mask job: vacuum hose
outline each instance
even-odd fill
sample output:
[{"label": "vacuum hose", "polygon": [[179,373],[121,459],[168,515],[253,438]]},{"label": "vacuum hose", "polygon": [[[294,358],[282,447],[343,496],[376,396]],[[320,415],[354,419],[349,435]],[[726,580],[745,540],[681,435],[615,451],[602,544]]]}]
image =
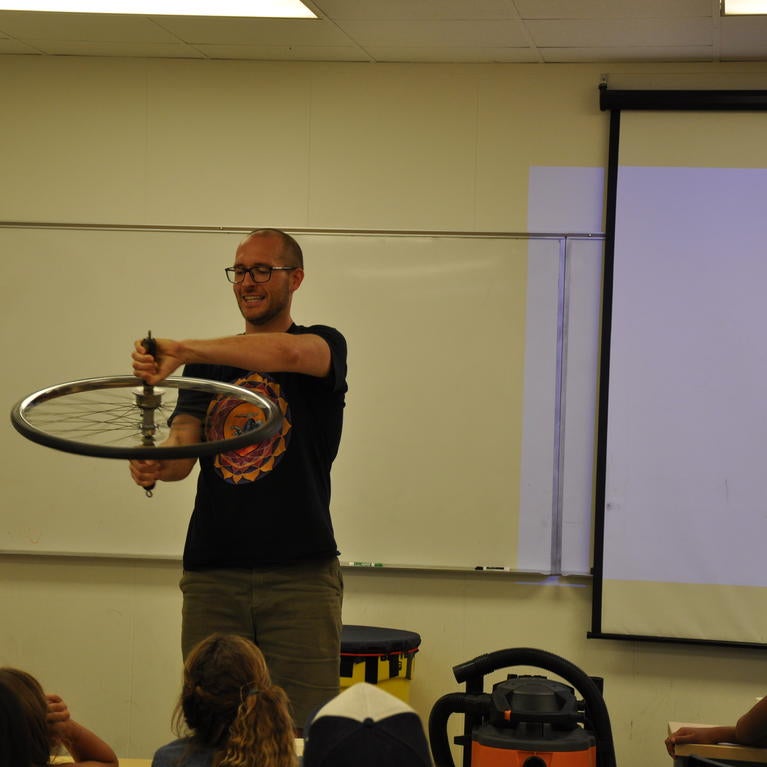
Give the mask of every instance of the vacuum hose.
[{"label": "vacuum hose", "polygon": [[436,767],[455,767],[450,748],[447,733],[447,723],[451,714],[456,713],[471,714],[479,716],[486,711],[490,698],[488,694],[474,695],[462,693],[450,693],[438,699],[432,708],[428,721],[429,739],[431,748]]},{"label": "vacuum hose", "polygon": [[[616,767],[614,745],[609,717],[602,694],[595,681],[579,668],[560,656],[541,650],[530,648],[512,648],[481,655],[472,660],[455,666],[452,670],[457,681],[466,683],[467,693],[454,693],[443,696],[434,704],[429,719],[429,736],[436,767],[454,767],[447,736],[447,721],[451,713],[462,713],[479,717],[486,711],[491,697],[481,692],[484,676],[499,669],[518,665],[533,666],[551,671],[567,681],[583,696],[586,716],[585,727],[595,735],[597,767]],[[470,744],[464,743],[464,749],[468,748]]]}]

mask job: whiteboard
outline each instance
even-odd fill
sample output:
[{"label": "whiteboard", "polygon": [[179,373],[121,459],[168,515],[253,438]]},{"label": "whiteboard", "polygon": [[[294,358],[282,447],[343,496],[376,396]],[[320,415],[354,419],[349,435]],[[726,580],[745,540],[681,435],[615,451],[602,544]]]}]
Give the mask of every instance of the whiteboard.
[{"label": "whiteboard", "polygon": [[[342,560],[408,566],[473,568],[479,565],[549,569],[555,432],[554,414],[560,293],[560,242],[500,236],[363,233],[298,233],[306,258],[306,277],[293,302],[293,317],[298,324],[324,323],[337,327],[348,338],[349,386],[342,444],[332,477],[332,514]],[[223,273],[243,232],[28,228],[0,228],[3,350],[11,361],[0,384],[8,410],[22,396],[53,383],[85,377],[128,373],[132,341],[148,332],[165,337],[209,337],[240,332],[242,323]],[[0,551],[180,558],[195,481],[160,485],[151,500],[130,482],[125,462],[72,456],[27,442],[8,424],[2,435],[4,504]],[[529,550],[520,558],[520,528],[546,530],[531,563]]]}]

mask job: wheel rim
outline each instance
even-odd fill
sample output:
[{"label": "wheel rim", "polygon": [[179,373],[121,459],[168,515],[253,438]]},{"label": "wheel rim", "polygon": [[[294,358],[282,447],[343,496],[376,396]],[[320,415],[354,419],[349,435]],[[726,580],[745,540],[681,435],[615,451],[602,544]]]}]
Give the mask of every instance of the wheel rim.
[{"label": "wheel rim", "polygon": [[[140,441],[140,414],[137,406],[129,407],[127,392],[133,393],[145,385],[142,380],[129,376],[108,376],[60,383],[28,395],[15,404],[11,412],[12,425],[22,435],[33,442],[62,451],[95,457],[130,459],[160,459],[198,457],[240,449],[272,438],[281,429],[282,415],[274,402],[255,391],[231,384],[195,378],[179,377],[165,379],[155,388],[170,391],[192,390],[216,396],[232,396],[257,407],[264,418],[239,435],[213,441],[203,441],[181,446],[159,446],[138,444],[117,444],[97,439],[100,427],[104,433],[110,432],[116,441],[130,439],[131,432]],[[89,413],[87,394],[126,391],[125,402],[118,397],[115,404],[100,403]],[[65,404],[77,398],[82,400],[83,405]],[[67,409],[72,409],[72,415],[67,415]]]}]

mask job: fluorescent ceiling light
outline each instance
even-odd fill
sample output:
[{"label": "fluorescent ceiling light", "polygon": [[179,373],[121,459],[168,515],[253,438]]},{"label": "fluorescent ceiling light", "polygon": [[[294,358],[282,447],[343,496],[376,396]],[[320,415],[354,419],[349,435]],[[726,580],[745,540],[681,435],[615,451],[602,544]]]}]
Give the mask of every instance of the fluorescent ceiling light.
[{"label": "fluorescent ceiling light", "polygon": [[0,10],[81,13],[104,13],[146,15],[223,16],[246,17],[305,18],[317,18],[315,14],[299,0],[6,0],[0,0]]},{"label": "fluorescent ceiling light", "polygon": [[762,15],[767,14],[767,0],[721,0],[721,15]]}]

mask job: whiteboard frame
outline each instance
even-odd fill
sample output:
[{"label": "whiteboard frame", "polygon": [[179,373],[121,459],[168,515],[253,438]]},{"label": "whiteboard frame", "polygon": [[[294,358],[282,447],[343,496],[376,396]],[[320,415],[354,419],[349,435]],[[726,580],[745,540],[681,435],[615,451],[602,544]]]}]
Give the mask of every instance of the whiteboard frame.
[{"label": "whiteboard frame", "polygon": [[[494,231],[405,230],[295,227],[283,227],[286,231],[298,236],[305,234],[406,236],[522,239],[530,241],[550,240],[559,244],[559,281],[557,303],[556,391],[555,396],[555,439],[552,448],[550,547],[551,558],[549,568],[525,567],[503,571],[517,573],[535,572],[546,575],[589,575],[591,562],[571,556],[567,566],[563,571],[563,548],[567,546],[563,505],[568,492],[572,496],[573,487],[566,493],[564,488],[565,464],[573,460],[590,463],[593,445],[580,443],[565,433],[564,420],[568,401],[574,399],[577,407],[589,407],[588,399],[595,397],[595,392],[568,391],[567,362],[569,341],[573,332],[570,315],[571,285],[570,245],[578,241],[603,242],[604,234],[600,232],[518,232]],[[125,224],[54,222],[0,221],[0,229],[98,230],[102,231],[246,234],[251,228],[234,226],[177,226]],[[18,549],[0,549],[0,554],[85,557],[148,560],[180,560],[180,556],[149,554],[49,551]],[[436,567],[382,562],[383,567],[392,569],[435,570],[470,570],[465,567]],[[593,487],[577,487],[575,493],[583,498],[583,508],[590,510]],[[579,522],[590,528],[590,518]],[[598,343],[598,338],[585,341]],[[601,262],[598,271],[601,280]]]}]

